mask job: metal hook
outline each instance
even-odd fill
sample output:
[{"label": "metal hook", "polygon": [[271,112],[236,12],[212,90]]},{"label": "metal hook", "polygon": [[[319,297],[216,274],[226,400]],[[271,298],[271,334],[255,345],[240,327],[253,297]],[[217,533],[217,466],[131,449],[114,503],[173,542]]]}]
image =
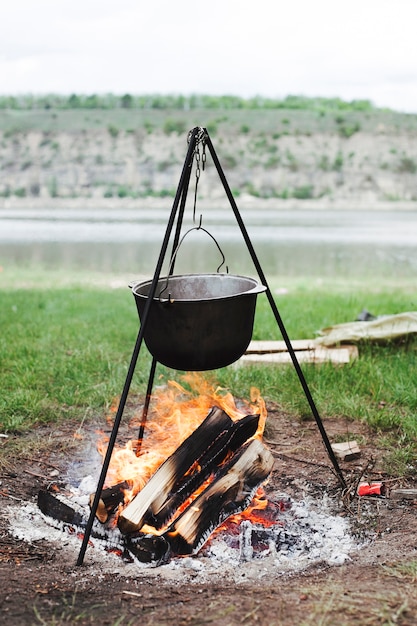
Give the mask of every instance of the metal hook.
[{"label": "metal hook", "polygon": [[[221,256],[221,262],[216,271],[218,274],[220,270],[226,261],[225,256],[218,242],[214,236],[206,229],[202,225],[202,216],[200,215],[199,225],[193,227],[186,231],[180,240],[175,250],[172,255],[166,279],[165,285],[158,295],[159,299],[161,302],[161,297],[164,292],[168,289],[169,279],[172,274],[172,269],[176,256],[183,241],[187,235],[191,232],[195,230],[200,230],[206,233],[214,242]],[[168,296],[168,300],[171,304],[173,301],[169,292]],[[226,274],[230,270],[226,264]]]}]

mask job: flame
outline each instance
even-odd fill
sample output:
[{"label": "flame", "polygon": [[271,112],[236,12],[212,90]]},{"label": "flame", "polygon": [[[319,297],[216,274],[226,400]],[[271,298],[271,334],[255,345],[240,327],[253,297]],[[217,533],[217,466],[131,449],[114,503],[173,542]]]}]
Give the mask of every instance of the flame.
[{"label": "flame", "polygon": [[[115,445],[107,474],[105,487],[127,481],[132,488],[125,491],[125,505],[129,502],[143,487],[157,469],[176,449],[203,421],[212,407],[217,406],[226,412],[232,420],[237,420],[248,414],[260,414],[258,429],[254,437],[261,438],[264,429],[267,413],[265,403],[258,389],[254,388],[250,389],[250,402],[241,401],[239,409],[232,394],[198,373],[192,372],[182,376],[181,380],[183,384],[172,380],[157,388],[152,396],[144,437],[140,450],[140,455],[136,456],[137,440],[131,440],[123,447]],[[102,438],[98,444],[98,451],[105,457],[108,439]],[[109,418],[113,416],[117,408],[117,402],[112,402]],[[198,495],[194,493],[192,499]]]},{"label": "flame", "polygon": [[238,525],[245,520],[249,520],[254,524],[258,523],[265,527],[271,527],[277,524],[276,514],[276,510],[268,511],[269,502],[263,487],[259,487],[249,507],[241,513],[229,517],[222,525],[218,527],[217,531],[225,530],[229,530],[231,526]]}]

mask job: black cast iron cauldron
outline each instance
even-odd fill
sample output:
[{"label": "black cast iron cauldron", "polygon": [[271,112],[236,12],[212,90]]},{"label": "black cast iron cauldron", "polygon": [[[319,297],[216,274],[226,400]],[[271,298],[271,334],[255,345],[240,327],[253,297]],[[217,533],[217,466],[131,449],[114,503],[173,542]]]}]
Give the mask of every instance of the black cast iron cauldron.
[{"label": "black cast iron cauldron", "polygon": [[[257,295],[267,289],[255,280],[247,277],[219,273],[215,274],[196,274],[172,276],[159,279],[154,298],[151,304],[144,332],[144,340],[148,349],[155,359],[162,364],[174,369],[188,371],[203,371],[227,366],[239,359],[248,347],[252,334]],[[142,318],[152,281],[133,284],[132,289],[140,319]]]}]

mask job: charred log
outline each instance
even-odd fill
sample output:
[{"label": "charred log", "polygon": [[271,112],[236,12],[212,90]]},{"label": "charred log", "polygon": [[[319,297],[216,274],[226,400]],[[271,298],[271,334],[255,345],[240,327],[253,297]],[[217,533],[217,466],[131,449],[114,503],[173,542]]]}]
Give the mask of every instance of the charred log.
[{"label": "charred log", "polygon": [[220,471],[214,482],[181,514],[164,535],[171,546],[172,552],[179,555],[192,554],[197,552],[216,528],[226,519],[232,515],[244,511],[250,503],[257,489],[268,478],[274,463],[273,455],[263,445],[259,440],[254,440],[233,457]]},{"label": "charred log", "polygon": [[239,448],[251,437],[255,434],[258,427],[259,419],[259,415],[248,415],[233,424],[229,430],[221,434],[207,449],[204,453],[194,464],[198,469],[198,471],[187,475],[180,481],[175,486],[169,498],[164,505],[153,517],[151,522],[154,527],[158,529],[164,526],[172,517],[177,510],[210,476],[214,472],[218,470],[218,466],[225,461],[228,456]]},{"label": "charred log", "polygon": [[38,494],[37,503],[40,510],[45,515],[62,522],[79,526],[83,525],[83,518],[81,514],[46,490],[40,490]]},{"label": "charred log", "polygon": [[126,538],[126,547],[140,561],[157,565],[167,562],[171,555],[184,555],[197,553],[213,531],[230,516],[242,512],[247,508],[259,486],[265,481],[272,469],[274,461],[271,453],[258,440],[254,440],[243,448],[221,469],[213,482],[188,507],[162,535],[158,536],[149,534]]},{"label": "charred log", "polygon": [[125,543],[126,549],[136,558],[141,562],[146,563],[151,563],[157,566],[168,562],[171,556],[171,547],[165,537],[149,534],[142,534],[135,537],[125,537]]},{"label": "charred log", "polygon": [[145,522],[159,529],[169,520],[175,511],[210,475],[225,458],[256,432],[259,416],[248,416],[234,423],[224,411],[216,407],[209,414],[204,421],[158,469],[148,482],[121,514],[118,522],[120,530],[126,534],[139,531]]},{"label": "charred log", "polygon": [[[125,494],[126,491],[131,489],[131,483],[128,481],[124,481],[102,490],[96,513],[97,518],[102,524],[106,523],[110,516],[117,510],[118,506],[124,502]],[[95,498],[95,494],[91,494],[89,500],[90,508]]]}]

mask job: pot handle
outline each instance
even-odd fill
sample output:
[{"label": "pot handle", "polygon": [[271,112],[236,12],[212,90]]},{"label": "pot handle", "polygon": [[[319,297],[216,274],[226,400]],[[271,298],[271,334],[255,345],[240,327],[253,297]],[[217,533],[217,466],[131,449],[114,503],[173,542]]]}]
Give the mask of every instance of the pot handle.
[{"label": "pot handle", "polygon": [[[167,276],[166,281],[164,288],[160,291],[159,296],[160,301],[162,295],[168,288],[169,279],[172,274],[173,265],[180,247],[183,241],[187,235],[191,232],[195,230],[200,230],[204,232],[209,235],[216,245],[219,251],[222,258],[220,264],[217,268],[217,273],[219,273],[221,268],[226,262],[225,256],[217,240],[208,230],[201,226],[201,216],[199,226],[194,226],[184,233],[172,255]],[[226,266],[226,274],[229,270],[227,264]],[[168,299],[171,303],[171,297],[169,293]]]}]

